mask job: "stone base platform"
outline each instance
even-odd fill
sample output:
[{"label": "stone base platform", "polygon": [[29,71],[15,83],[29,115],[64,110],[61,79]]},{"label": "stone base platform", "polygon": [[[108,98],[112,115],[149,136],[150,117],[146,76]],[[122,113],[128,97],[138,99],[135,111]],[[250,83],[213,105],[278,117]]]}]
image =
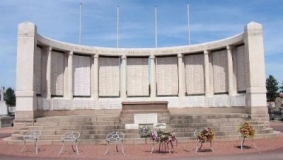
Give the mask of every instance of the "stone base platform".
[{"label": "stone base platform", "polygon": [[[78,143],[85,144],[106,144],[105,136],[112,131],[121,131],[125,133],[124,143],[135,144],[144,144],[146,139],[140,138],[138,129],[125,129],[125,125],[124,121],[121,121],[121,114],[115,113],[110,114],[81,115],[59,116],[55,116],[36,118],[35,122],[29,123],[15,129],[11,137],[4,139],[8,143],[16,143],[23,144],[23,135],[29,130],[41,130],[42,134],[39,139],[38,142],[42,144],[61,144],[61,135],[67,131],[73,130],[80,132],[81,136]],[[278,132],[274,131],[270,126],[269,121],[261,120],[251,120],[248,114],[240,113],[227,113],[223,114],[217,113],[190,114],[172,113],[168,112],[167,115],[165,113],[161,113],[166,121],[166,131],[170,131],[175,132],[178,142],[188,142],[195,141],[195,138],[193,134],[196,129],[201,129],[205,127],[210,127],[215,131],[216,137],[215,141],[239,140],[238,125],[244,121],[248,121],[256,130],[256,138],[269,138],[278,135]],[[159,118],[158,121],[160,124]]]}]

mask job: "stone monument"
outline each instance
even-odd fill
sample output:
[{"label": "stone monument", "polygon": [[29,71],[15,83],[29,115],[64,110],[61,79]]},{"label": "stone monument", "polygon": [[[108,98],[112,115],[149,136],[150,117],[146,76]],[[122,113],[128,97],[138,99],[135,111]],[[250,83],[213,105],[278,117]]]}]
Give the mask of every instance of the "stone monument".
[{"label": "stone monument", "polygon": [[38,34],[36,25],[30,22],[25,22],[18,25],[16,101],[17,105],[16,122],[32,122],[36,117],[53,116],[63,114],[67,115],[76,114],[93,114],[102,109],[104,113],[115,110],[119,113],[122,109],[122,102],[134,102],[167,101],[170,113],[181,113],[185,114],[194,113],[246,113],[253,119],[268,120],[268,116],[266,104],[265,71],[262,24],[251,22],[244,27],[243,33],[225,39],[199,44],[160,48],[109,48],[71,44],[50,39]]}]

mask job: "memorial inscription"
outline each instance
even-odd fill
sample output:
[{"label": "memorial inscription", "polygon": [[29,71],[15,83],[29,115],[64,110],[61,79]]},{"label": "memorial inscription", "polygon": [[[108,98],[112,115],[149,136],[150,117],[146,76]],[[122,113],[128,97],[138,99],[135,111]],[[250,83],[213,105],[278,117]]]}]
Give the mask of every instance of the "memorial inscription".
[{"label": "memorial inscription", "polygon": [[155,113],[151,113],[147,114],[134,114],[134,123],[137,124],[152,124],[157,123],[157,114]]}]

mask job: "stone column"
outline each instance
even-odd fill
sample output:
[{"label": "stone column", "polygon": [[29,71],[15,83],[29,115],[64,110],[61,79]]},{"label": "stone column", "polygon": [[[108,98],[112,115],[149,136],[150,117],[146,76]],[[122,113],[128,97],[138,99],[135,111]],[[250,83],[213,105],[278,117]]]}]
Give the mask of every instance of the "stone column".
[{"label": "stone column", "polygon": [[209,51],[205,50],[204,51],[204,73],[205,77],[204,75],[205,83],[205,107],[209,107],[208,101],[209,97],[213,95],[211,87],[211,81],[210,70],[209,55]]},{"label": "stone column", "polygon": [[205,82],[205,96],[208,97],[206,96],[211,96],[210,81],[209,66],[210,68],[209,64],[209,60],[208,51],[206,50],[204,50],[204,66]]},{"label": "stone column", "polygon": [[151,100],[154,100],[156,97],[156,79],[155,75],[156,75],[155,57],[156,56],[152,55],[150,57],[150,94]]},{"label": "stone column", "polygon": [[232,49],[234,49],[230,46],[228,46],[226,47],[227,51],[227,64],[228,70],[227,68],[228,74],[228,84],[229,100],[228,105],[230,108],[231,104],[231,100],[232,96],[234,96],[236,93],[234,85],[234,71],[233,66],[232,53]]},{"label": "stone column", "polygon": [[64,57],[64,88],[63,97],[65,98],[69,98],[69,88],[70,86],[68,82],[71,77],[69,77],[68,72],[70,71],[68,71],[70,67],[69,60],[69,52],[65,52]]},{"label": "stone column", "polygon": [[17,47],[17,54],[16,85],[16,98],[17,110],[15,116],[15,120],[19,119],[32,120],[38,116],[36,114],[37,106],[35,89],[34,72],[34,55],[36,44],[37,27],[33,23],[29,22],[26,22],[19,24],[18,28]]},{"label": "stone column", "polygon": [[184,73],[185,75],[184,70],[184,65],[183,56],[180,52],[177,56],[178,56],[178,72],[179,78],[178,76],[179,80],[179,98],[181,98],[185,96],[185,84]]},{"label": "stone column", "polygon": [[256,118],[268,120],[268,114],[266,104],[266,98],[265,75],[265,66],[264,57],[263,38],[263,34],[262,25],[254,22],[251,22],[245,26],[244,38],[245,50],[245,61],[247,69],[246,70],[247,89],[246,92],[246,107],[250,107],[249,111],[253,119],[257,119]]},{"label": "stone column", "polygon": [[120,94],[121,94],[120,96],[123,102],[124,101],[125,101],[127,97],[126,90],[127,89],[126,84],[126,66],[127,68],[126,63],[126,56],[124,55],[122,56],[121,57],[121,66],[120,70],[121,68],[120,73],[121,73],[120,80]]},{"label": "stone column", "polygon": [[67,62],[68,60],[67,64],[68,62],[67,76],[68,78],[67,83],[68,85],[67,96],[69,99],[73,99],[73,51],[69,51],[68,56],[68,58]]},{"label": "stone column", "polygon": [[96,100],[98,100],[98,93],[99,95],[98,91],[99,91],[98,84],[99,80],[98,77],[99,79],[98,72],[98,54],[95,54],[93,57],[93,61],[91,73],[91,80],[92,78],[91,84],[92,88],[91,86],[91,97],[95,99]]},{"label": "stone column", "polygon": [[53,48],[49,47],[47,49],[47,70],[46,74],[47,84],[47,98],[50,99],[51,99],[51,68],[52,70],[51,66],[52,62],[51,63],[52,57],[52,49]]}]

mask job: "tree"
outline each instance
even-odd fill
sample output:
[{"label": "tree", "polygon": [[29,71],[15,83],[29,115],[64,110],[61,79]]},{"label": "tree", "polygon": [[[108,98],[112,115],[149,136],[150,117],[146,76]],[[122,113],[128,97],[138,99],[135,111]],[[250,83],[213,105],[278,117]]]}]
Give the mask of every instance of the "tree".
[{"label": "tree", "polygon": [[280,92],[282,92],[283,94],[283,83],[282,81],[282,86],[280,88]]},{"label": "tree", "polygon": [[12,88],[8,88],[5,93],[4,97],[4,101],[5,100],[7,105],[10,106],[15,106],[16,104],[16,100],[15,102],[16,98],[14,92],[14,90]]},{"label": "tree", "polygon": [[278,85],[278,81],[271,75],[269,75],[269,76],[266,80],[267,97],[267,99],[268,102],[273,102],[277,96],[279,87]]}]

